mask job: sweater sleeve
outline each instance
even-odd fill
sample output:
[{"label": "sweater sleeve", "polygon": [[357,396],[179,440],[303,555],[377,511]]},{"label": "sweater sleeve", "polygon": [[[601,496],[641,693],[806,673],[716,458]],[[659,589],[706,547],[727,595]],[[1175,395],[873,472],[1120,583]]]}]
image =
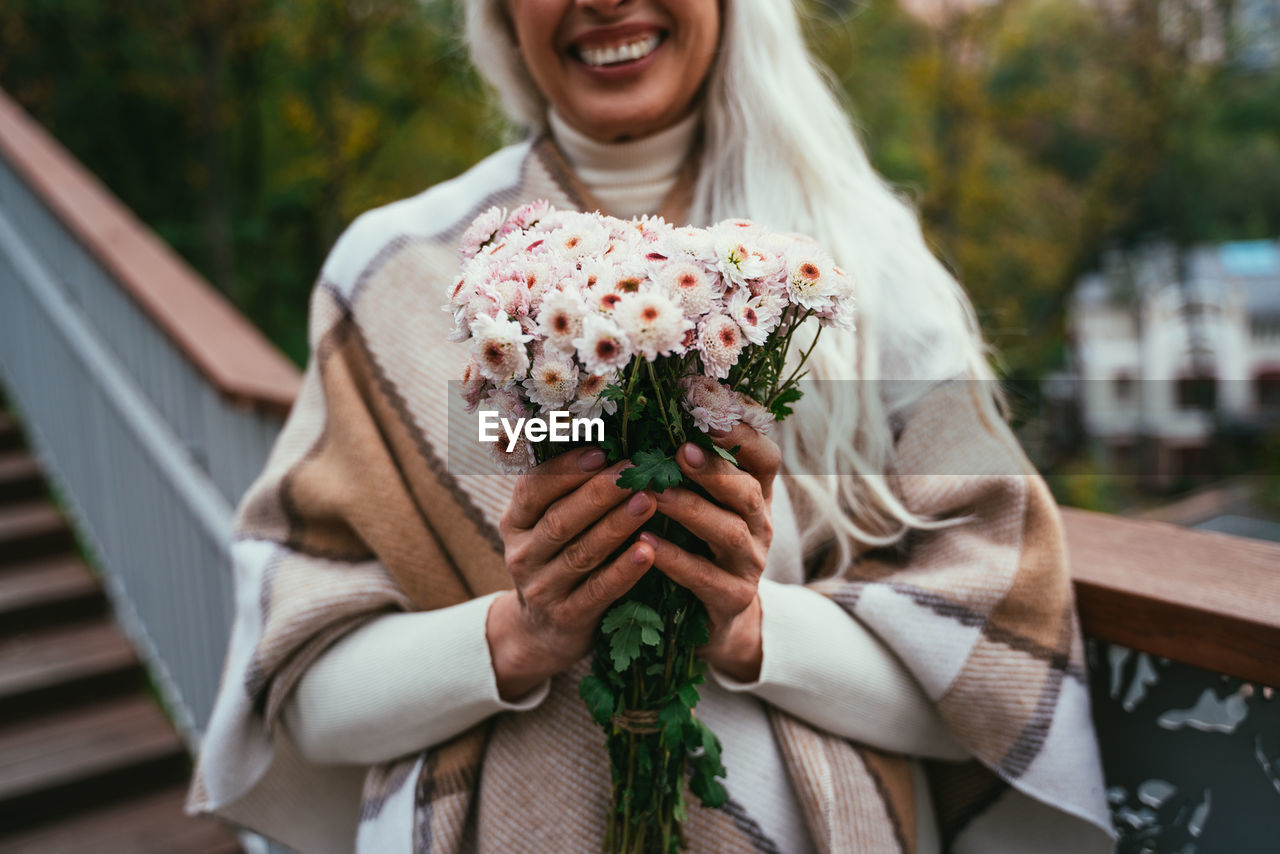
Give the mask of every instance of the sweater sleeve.
[{"label": "sweater sleeve", "polygon": [[873,633],[831,599],[808,587],[762,579],[759,587],[762,610],[763,657],[759,680],[749,683],[739,682],[711,666],[710,675],[726,690],[751,693],[812,724],[840,736],[884,750],[943,760],[967,760],[970,754],[949,734],[936,707],[906,667]]},{"label": "sweater sleeve", "polygon": [[530,710],[542,702],[549,690],[550,679],[515,702],[503,701],[498,693],[485,632],[487,614],[497,592],[434,611],[386,614],[375,618],[331,646],[308,668],[283,708],[283,720],[303,756],[316,763],[376,763],[413,753],[443,742],[497,712]]}]

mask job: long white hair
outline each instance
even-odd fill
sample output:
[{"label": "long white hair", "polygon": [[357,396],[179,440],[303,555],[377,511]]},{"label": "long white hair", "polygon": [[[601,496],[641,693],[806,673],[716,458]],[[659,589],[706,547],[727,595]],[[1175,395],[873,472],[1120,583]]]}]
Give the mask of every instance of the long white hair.
[{"label": "long white hair", "polygon": [[[973,309],[964,291],[926,246],[914,206],[873,170],[844,109],[806,47],[794,5],[778,0],[724,0],[720,50],[706,82],[703,112],[704,147],[689,219],[702,225],[732,217],[747,217],[773,229],[813,235],[856,280],[858,304],[856,334],[826,329],[809,361],[813,378],[802,406],[823,412],[823,417],[791,418],[778,435],[789,487],[805,511],[797,515],[805,550],[834,545],[839,567],[865,547],[893,544],[911,527],[933,528],[940,522],[915,515],[896,497],[885,475],[894,464],[891,417],[934,381],[959,377],[980,381],[980,406],[995,414],[997,392]],[[548,104],[525,69],[501,0],[468,0],[465,31],[474,65],[496,92],[509,119],[530,133],[545,129]]]}]

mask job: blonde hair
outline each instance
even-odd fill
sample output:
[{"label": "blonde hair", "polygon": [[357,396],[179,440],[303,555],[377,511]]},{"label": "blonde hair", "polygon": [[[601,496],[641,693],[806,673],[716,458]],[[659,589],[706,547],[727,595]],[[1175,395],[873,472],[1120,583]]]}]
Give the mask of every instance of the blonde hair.
[{"label": "blonde hair", "polygon": [[[689,219],[704,224],[731,217],[748,217],[776,230],[806,233],[820,241],[855,278],[858,288],[857,334],[825,330],[809,362],[814,379],[802,405],[822,410],[824,417],[790,418],[778,437],[789,488],[805,509],[798,515],[805,552],[834,545],[840,567],[863,547],[891,545],[911,528],[935,528],[939,522],[913,514],[896,496],[886,475],[894,466],[892,417],[935,381],[953,378],[994,380],[974,312],[965,292],[927,247],[914,206],[873,170],[847,114],[806,47],[794,5],[776,0],[724,0],[720,51],[706,83],[703,116],[704,147]],[[501,0],[472,0],[467,4],[466,33],[474,65],[497,93],[508,117],[529,133],[544,129],[548,104],[525,69]],[[981,405],[993,412],[998,404],[994,382],[982,382]],[[833,424],[849,425],[848,432],[832,429]]]}]

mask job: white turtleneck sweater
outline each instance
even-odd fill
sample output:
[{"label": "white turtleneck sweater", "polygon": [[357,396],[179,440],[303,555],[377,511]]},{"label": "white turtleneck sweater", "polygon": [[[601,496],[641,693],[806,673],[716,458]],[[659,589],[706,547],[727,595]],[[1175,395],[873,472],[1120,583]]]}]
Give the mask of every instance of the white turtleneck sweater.
[{"label": "white turtleneck sweater", "polygon": [[[946,730],[932,702],[902,664],[873,634],[829,599],[805,587],[796,526],[783,481],[777,481],[773,506],[774,539],[761,585],[763,664],[758,681],[742,684],[712,668],[697,713],[723,740],[727,790],[782,852],[805,854],[815,851],[762,704],[774,704],[820,728],[889,751],[950,760],[969,758]],[[531,710],[546,698],[550,679],[514,703],[498,695],[485,629],[487,612],[497,593],[444,609],[379,616],[334,644],[307,669],[284,708],[283,721],[303,755],[314,762],[379,762],[416,752],[448,739],[495,713]],[[575,130],[553,111],[548,122],[569,164],[610,215],[629,216],[654,212],[673,185],[698,128],[696,114],[648,138],[620,143],[601,143]],[[934,854],[939,848],[923,777],[917,770],[919,854]],[[429,667],[424,667],[423,650],[433,650]]]},{"label": "white turtleneck sweater", "polygon": [[604,213],[624,218],[654,213],[674,184],[692,145],[699,125],[699,115],[694,113],[668,128],[641,139],[616,143],[599,142],[575,129],[553,108],[548,114],[548,123],[552,134],[577,176],[605,208]]}]

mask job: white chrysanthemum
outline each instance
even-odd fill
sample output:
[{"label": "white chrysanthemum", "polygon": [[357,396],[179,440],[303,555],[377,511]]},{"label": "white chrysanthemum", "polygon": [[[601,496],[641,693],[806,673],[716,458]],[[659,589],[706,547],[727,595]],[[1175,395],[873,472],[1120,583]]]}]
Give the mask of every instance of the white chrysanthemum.
[{"label": "white chrysanthemum", "polygon": [[495,205],[477,216],[464,232],[460,240],[459,249],[460,256],[464,261],[476,257],[484,246],[494,239],[501,228],[506,218],[506,210]]},{"label": "white chrysanthemum", "polygon": [[523,332],[519,323],[504,317],[492,317],[482,314],[474,319],[471,324],[472,340],[472,351],[483,375],[501,387],[524,377],[529,369],[529,360],[526,345],[533,337]]},{"label": "white chrysanthemum", "polygon": [[777,253],[769,251],[761,240],[763,233],[752,222],[741,220],[731,220],[714,226],[711,231],[717,267],[724,277],[738,286],[745,286],[749,281],[768,277],[777,273],[784,261]]},{"label": "white chrysanthemum", "polygon": [[722,280],[717,276],[713,277],[699,264],[687,261],[665,264],[658,272],[655,283],[678,300],[686,316],[696,319],[710,311],[722,285]]},{"label": "white chrysanthemum", "polygon": [[549,345],[560,350],[570,352],[574,351],[574,339],[580,336],[586,307],[579,293],[571,289],[549,292],[543,299],[539,310],[537,331]]},{"label": "white chrysanthemum", "polygon": [[768,294],[753,297],[746,288],[736,288],[730,293],[726,308],[727,312],[738,324],[747,340],[752,344],[763,345],[780,320],[782,305],[779,299]]},{"label": "white chrysanthemum", "polygon": [[589,257],[595,257],[603,255],[609,244],[609,234],[600,225],[589,219],[576,223],[564,225],[548,235],[545,240],[549,251],[562,258],[573,260]]},{"label": "white chrysanthemum", "polygon": [[487,380],[482,371],[479,363],[473,358],[468,363],[464,369],[461,385],[461,390],[465,405],[465,411],[473,413],[489,388]]},{"label": "white chrysanthemum", "polygon": [[594,374],[584,371],[580,377],[575,401],[569,406],[569,411],[577,417],[588,418],[600,417],[603,413],[612,414],[617,411],[617,400],[605,399],[600,396],[604,389],[617,380],[618,372],[610,372],[603,374]]},{"label": "white chrysanthemum", "polygon": [[595,257],[581,258],[578,263],[579,277],[584,287],[588,289],[597,287],[601,281],[607,280],[614,274],[614,266],[612,262]]},{"label": "white chrysanthemum", "polygon": [[522,383],[530,400],[545,410],[562,408],[573,396],[578,384],[578,369],[571,356],[552,349],[547,349],[534,359],[528,376]]},{"label": "white chrysanthemum", "polygon": [[584,317],[582,335],[573,341],[574,346],[583,365],[590,373],[600,374],[621,368],[629,362],[632,354],[626,336],[618,326],[610,319],[595,313],[589,313]]},{"label": "white chrysanthemum", "polygon": [[[521,431],[513,449],[507,452],[508,440],[504,431],[499,430],[499,440],[486,444],[492,456],[502,470],[511,474],[522,474],[530,470],[536,462],[533,446]],[[512,391],[499,389],[493,392],[485,398],[481,406],[485,411],[497,411],[499,419],[505,419],[513,425],[520,419],[528,417],[527,407],[519,395]]]},{"label": "white chrysanthemum", "polygon": [[695,325],[686,318],[680,308],[672,299],[656,289],[647,289],[636,293],[625,293],[612,318],[628,337],[634,350],[651,362],[661,355],[671,354],[681,347],[686,332]]},{"label": "white chrysanthemum", "polygon": [[707,432],[712,429],[728,431],[742,419],[742,407],[737,395],[728,387],[709,377],[703,376],[691,376],[681,379],[680,384],[683,391],[682,404],[700,430]]},{"label": "white chrysanthemum", "polygon": [[699,327],[698,336],[698,348],[701,354],[704,367],[710,376],[720,379],[727,377],[730,369],[737,361],[746,343],[746,339],[737,323],[727,315],[717,313],[708,316]]},{"label": "white chrysanthemum", "polygon": [[763,435],[768,435],[776,422],[773,414],[764,405],[747,395],[740,392],[736,394],[741,410],[741,421]]},{"label": "white chrysanthemum", "polygon": [[623,293],[613,289],[612,284],[612,277],[599,279],[595,286],[589,289],[586,294],[586,300],[590,310],[606,316],[611,316],[623,298]]},{"label": "white chrysanthemum", "polygon": [[596,287],[603,288],[622,294],[638,292],[649,283],[648,272],[645,265],[631,258],[626,258],[615,263],[598,281]]},{"label": "white chrysanthemum", "polygon": [[714,268],[716,255],[715,247],[710,232],[706,229],[688,226],[673,229],[663,235],[659,245],[663,254],[675,261],[684,261],[698,264],[708,268]]},{"label": "white chrysanthemum", "polygon": [[834,265],[829,257],[815,247],[793,253],[788,260],[787,281],[787,290],[790,301],[808,309],[820,311],[832,305],[832,299],[837,287]]}]

